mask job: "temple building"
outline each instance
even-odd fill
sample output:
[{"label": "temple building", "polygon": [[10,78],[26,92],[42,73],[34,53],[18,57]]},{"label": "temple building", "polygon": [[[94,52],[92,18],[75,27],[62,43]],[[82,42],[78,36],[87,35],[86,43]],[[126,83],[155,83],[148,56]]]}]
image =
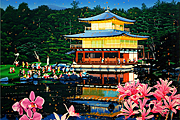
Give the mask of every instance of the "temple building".
[{"label": "temple building", "polygon": [[[107,69],[107,64],[110,69],[110,67],[119,68],[116,66],[120,66],[121,69],[122,67],[123,66],[136,64],[138,59],[138,49],[142,49],[143,47],[142,45],[138,45],[138,40],[147,40],[149,36],[144,36],[134,35],[130,34],[130,32],[129,28],[124,27],[129,24],[134,24],[135,20],[132,20],[121,17],[113,13],[108,10],[107,10],[103,13],[92,17],[84,18],[79,18],[80,23],[81,22],[85,22],[91,24],[91,27],[85,27],[85,31],[84,33],[69,35],[65,35],[65,38],[73,40],[80,40],[83,42],[80,44],[72,44],[71,43],[70,48],[75,50],[76,51],[76,55],[75,62],[78,64],[75,66],[82,65],[88,67],[88,65],[95,65],[92,67],[96,67],[99,68],[99,64],[103,69],[103,64]],[[78,57],[78,56],[82,56],[83,57]]]}]

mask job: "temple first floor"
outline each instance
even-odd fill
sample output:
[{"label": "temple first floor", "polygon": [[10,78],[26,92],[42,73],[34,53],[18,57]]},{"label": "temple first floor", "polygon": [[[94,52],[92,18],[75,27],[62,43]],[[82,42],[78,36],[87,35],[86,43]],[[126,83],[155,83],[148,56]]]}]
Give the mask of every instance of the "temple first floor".
[{"label": "temple first floor", "polygon": [[78,64],[132,64],[137,63],[138,58],[138,54],[137,49],[77,49],[76,52],[75,62]]}]

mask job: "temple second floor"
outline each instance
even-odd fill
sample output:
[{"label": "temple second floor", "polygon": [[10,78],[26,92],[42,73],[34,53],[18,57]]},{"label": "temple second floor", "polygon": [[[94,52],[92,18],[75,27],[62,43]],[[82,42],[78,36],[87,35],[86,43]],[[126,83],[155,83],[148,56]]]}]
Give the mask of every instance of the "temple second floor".
[{"label": "temple second floor", "polygon": [[[66,38],[74,40],[82,40],[81,44],[75,45],[71,45],[71,48],[78,48],[78,46],[81,46],[81,48],[137,48],[138,46],[138,40],[147,40],[149,36],[145,36],[133,35],[128,32],[115,30],[97,30],[99,31],[89,32],[90,31],[83,33],[71,35],[65,35]],[[92,29],[91,31],[93,31]]]},{"label": "temple second floor", "polygon": [[75,49],[78,48],[76,49],[81,48],[138,48],[138,45],[137,40],[123,40],[109,39],[99,40],[93,39],[95,40],[88,39],[90,40],[86,40],[82,41],[82,44],[71,44],[70,47],[71,48]]}]

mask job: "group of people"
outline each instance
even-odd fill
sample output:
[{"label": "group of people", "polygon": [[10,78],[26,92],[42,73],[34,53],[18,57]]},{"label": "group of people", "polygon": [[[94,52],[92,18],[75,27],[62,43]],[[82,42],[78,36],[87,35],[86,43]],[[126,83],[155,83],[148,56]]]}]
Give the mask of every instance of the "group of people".
[{"label": "group of people", "polygon": [[14,67],[10,67],[10,69],[9,73],[15,73],[15,68]]},{"label": "group of people", "polygon": [[[123,63],[138,62],[136,60],[136,58],[133,58],[133,60],[129,59],[126,60],[125,58],[121,58],[123,59],[122,61],[119,57],[118,60],[117,58],[118,64]],[[105,61],[105,59],[100,57],[101,61],[101,63],[104,63]]]},{"label": "group of people", "polygon": [[[64,74],[68,75],[66,76],[76,75],[80,77],[83,77],[81,76],[86,75],[86,71],[84,70],[85,71],[78,73],[80,74],[76,74],[76,72],[72,71],[72,74],[69,70],[71,69],[67,67],[60,68],[62,67],[58,66],[52,67],[51,65],[41,66],[41,63],[34,63],[30,64],[27,62],[22,61],[22,68],[24,69],[19,69],[19,73],[18,75],[22,78],[27,78],[25,79],[34,78],[41,78],[48,79],[50,78],[59,79],[64,76],[62,75]],[[14,67],[10,67],[10,73],[15,73],[15,69]],[[17,67],[19,66],[19,61],[15,61],[16,68]],[[28,71],[25,71],[24,67],[29,68]],[[56,75],[59,73],[60,73],[62,74]],[[62,71],[62,73],[60,72]]]},{"label": "group of people", "polygon": [[[131,59],[127,59],[127,61],[124,57],[122,62],[125,63],[137,62],[135,57],[134,59],[133,57],[133,62]],[[121,61],[118,57],[118,65],[119,63],[120,65]]]},{"label": "group of people", "polygon": [[[61,67],[59,66],[55,66],[54,69],[51,65],[41,66],[41,63],[35,63],[31,64],[31,69],[28,70],[26,75],[24,68],[22,71],[20,68],[19,73],[19,77],[20,75],[23,79],[24,78],[28,79],[32,77],[35,78],[35,77],[48,79],[51,78],[58,79],[62,77],[62,73],[58,76],[57,77],[56,73],[60,73],[61,70],[60,69]],[[70,74],[69,70],[70,69],[65,67],[63,68],[62,68],[62,72],[68,74]],[[26,67],[25,66],[25,62],[23,60],[22,64],[22,68]],[[28,63],[27,61],[26,63]]]}]

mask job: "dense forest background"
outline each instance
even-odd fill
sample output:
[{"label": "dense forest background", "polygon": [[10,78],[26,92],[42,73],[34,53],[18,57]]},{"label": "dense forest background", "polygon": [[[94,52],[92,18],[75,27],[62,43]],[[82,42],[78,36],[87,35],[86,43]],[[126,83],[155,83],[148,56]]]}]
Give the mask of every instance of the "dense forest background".
[{"label": "dense forest background", "polygon": [[[80,33],[84,32],[85,26],[89,26],[88,24],[79,22],[77,18],[83,18],[92,16],[100,14],[104,12],[106,8],[103,8],[99,5],[91,9],[87,6],[80,8],[78,6],[79,2],[73,1],[72,8],[61,10],[55,10],[49,9],[49,7],[45,5],[40,6],[36,9],[30,10],[27,3],[20,3],[18,9],[14,9],[14,7],[9,5],[5,10],[1,9],[1,64],[13,64],[15,57],[14,53],[19,53],[20,55],[17,61],[26,61],[30,62],[37,61],[34,52],[35,50],[39,56],[42,62],[46,62],[47,56],[50,56],[50,63],[57,63],[55,62],[68,63],[66,62],[72,63],[72,61],[75,56],[74,54],[64,54],[70,51],[70,40],[63,37],[63,35]],[[136,20],[135,24],[129,26],[127,25],[130,29],[131,34],[142,35],[146,35],[150,36],[148,40],[144,41],[140,41],[139,44],[145,45],[145,51],[147,57],[147,52],[152,57],[157,53],[160,48],[165,45],[166,46],[164,50],[161,50],[161,54],[157,54],[155,56],[164,56],[160,58],[162,59],[166,56],[170,56],[166,59],[172,58],[172,62],[178,63],[178,49],[177,47],[179,43],[178,31],[179,27],[179,9],[180,3],[173,0],[169,3],[158,0],[153,6],[149,8],[143,3],[141,8],[134,7],[127,10],[122,9],[124,8],[111,9],[110,11],[120,16],[130,19]],[[166,42],[169,36],[173,36],[172,41]],[[77,43],[80,41],[71,41],[71,43]]]}]

